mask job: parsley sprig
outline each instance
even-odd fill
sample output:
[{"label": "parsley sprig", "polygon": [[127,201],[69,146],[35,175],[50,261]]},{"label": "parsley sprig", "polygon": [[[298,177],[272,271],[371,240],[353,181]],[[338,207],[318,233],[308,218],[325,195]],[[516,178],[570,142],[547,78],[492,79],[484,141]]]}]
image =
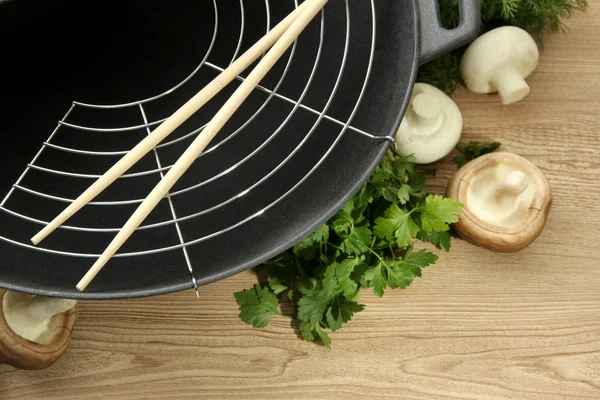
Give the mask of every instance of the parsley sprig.
[{"label": "parsley sprig", "polygon": [[356,314],[364,309],[365,305],[359,303],[360,288],[371,288],[377,296],[383,296],[386,289],[405,288],[422,275],[422,269],[435,263],[438,259],[437,255],[424,249],[414,250],[414,239],[432,243],[448,252],[450,248],[450,224],[456,222],[463,204],[441,196],[428,194],[425,187],[425,173],[417,171],[414,157],[395,156],[390,152],[379,165],[370,179],[354,197],[326,223],[292,248],[260,266],[264,281],[234,295],[240,307],[239,318],[255,327],[266,327],[272,315],[280,315],[279,303],[286,300],[292,303],[302,337],[307,341],[320,340],[326,345],[330,344],[329,331],[337,331]]},{"label": "parsley sprig", "polygon": [[480,156],[493,152],[498,149],[502,144],[498,142],[481,143],[476,141],[470,141],[469,143],[459,142],[456,147],[462,154],[458,156],[456,156],[451,160],[460,168],[469,162]]}]

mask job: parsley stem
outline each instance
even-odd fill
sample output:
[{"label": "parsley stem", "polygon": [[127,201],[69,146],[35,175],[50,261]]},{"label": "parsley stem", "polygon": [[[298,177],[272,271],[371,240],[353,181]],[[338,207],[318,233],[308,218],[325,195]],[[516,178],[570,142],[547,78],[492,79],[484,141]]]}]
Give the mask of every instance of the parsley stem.
[{"label": "parsley stem", "polygon": [[341,250],[340,247],[335,245],[329,241],[326,242],[326,243],[331,246],[335,248],[336,249]]},{"label": "parsley stem", "polygon": [[406,184],[406,176],[405,178],[401,178],[394,174],[393,173],[392,177],[398,180],[402,184]]},{"label": "parsley stem", "polygon": [[307,276],[306,272],[299,261],[300,260],[296,257],[293,258],[295,258],[295,262],[298,270],[300,274],[301,279],[302,278]]},{"label": "parsley stem", "polygon": [[389,267],[385,262],[381,256],[371,249],[369,249],[370,252],[379,259],[379,260],[386,268],[390,268]]}]

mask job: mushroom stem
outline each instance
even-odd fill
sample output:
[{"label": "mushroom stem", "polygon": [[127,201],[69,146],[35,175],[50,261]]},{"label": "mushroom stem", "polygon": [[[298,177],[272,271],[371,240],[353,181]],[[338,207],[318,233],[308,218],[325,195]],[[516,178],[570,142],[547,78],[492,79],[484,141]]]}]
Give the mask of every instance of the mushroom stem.
[{"label": "mushroom stem", "polygon": [[517,198],[526,191],[529,185],[529,180],[527,175],[521,171],[514,171],[505,176],[501,183],[497,185],[493,193],[494,198],[498,205],[505,207],[511,207],[513,208],[517,206]]},{"label": "mushroom stem", "polygon": [[526,96],[530,92],[530,88],[516,66],[508,64],[498,70],[492,80],[495,87],[498,92],[503,104],[511,104],[520,100]]},{"label": "mushroom stem", "polygon": [[443,121],[442,108],[440,101],[433,93],[418,93],[413,98],[409,110],[410,116],[413,121],[414,125],[421,127],[413,133],[416,135],[423,136],[429,136],[436,133]]}]

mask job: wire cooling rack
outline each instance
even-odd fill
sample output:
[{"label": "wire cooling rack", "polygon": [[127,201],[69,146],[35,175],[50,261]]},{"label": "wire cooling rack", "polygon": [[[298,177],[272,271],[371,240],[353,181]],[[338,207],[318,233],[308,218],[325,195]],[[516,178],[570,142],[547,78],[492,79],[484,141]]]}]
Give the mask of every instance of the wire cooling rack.
[{"label": "wire cooling rack", "polygon": [[[376,136],[352,124],[368,86],[375,50],[375,1],[357,8],[347,0],[329,4],[289,50],[207,149],[114,258],[147,261],[151,256],[159,267],[166,262],[159,256],[165,253],[182,272],[186,270],[197,293],[196,272],[210,262],[192,249],[201,243],[218,239],[224,234],[262,216],[302,185],[334,150],[344,134],[381,142],[391,138]],[[28,240],[134,145],[232,62],[261,34],[265,33],[297,5],[297,1],[212,1],[213,30],[209,41],[203,36],[204,54],[196,68],[179,83],[152,96],[118,104],[96,104],[75,100],[0,203],[0,239],[8,244],[43,254],[64,257],[81,264],[82,271],[97,257],[133,211],[245,77],[241,76],[156,148],[96,199],[37,247]],[[231,18],[237,19],[238,35],[220,32],[224,16],[231,27]],[[256,20],[248,18],[249,7],[263,9],[262,30]],[[229,60],[223,57],[224,41],[228,42]],[[239,206],[251,197],[252,208]],[[357,23],[364,35],[355,36]],[[286,181],[280,177],[286,171]],[[221,51],[215,56],[217,45]]]}]

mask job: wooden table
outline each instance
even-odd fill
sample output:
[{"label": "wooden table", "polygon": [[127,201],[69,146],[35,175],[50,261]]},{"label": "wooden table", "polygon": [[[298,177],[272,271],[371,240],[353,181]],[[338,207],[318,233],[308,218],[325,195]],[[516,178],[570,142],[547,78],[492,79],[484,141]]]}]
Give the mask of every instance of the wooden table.
[{"label": "wooden table", "polygon": [[[533,92],[523,101],[511,106],[501,106],[496,96],[479,96],[460,91],[456,97],[465,119],[464,140],[500,140],[506,150],[524,155],[541,167],[554,187],[554,203],[545,232],[531,247],[516,255],[494,254],[455,240],[451,251],[407,290],[388,291],[381,299],[366,291],[361,299],[368,308],[334,335],[331,349],[299,340],[290,319],[275,317],[267,329],[255,330],[239,320],[233,292],[250,286],[256,281],[251,271],[202,288],[200,301],[189,292],[147,299],[80,304],[80,315],[71,346],[64,357],[49,370],[24,372],[0,365],[0,399],[235,399],[544,399],[600,399],[600,90],[600,8],[594,3],[587,14],[579,14],[569,21],[570,34],[549,36],[538,68],[529,81]],[[441,191],[456,167],[447,161],[439,164],[433,190]]]}]

